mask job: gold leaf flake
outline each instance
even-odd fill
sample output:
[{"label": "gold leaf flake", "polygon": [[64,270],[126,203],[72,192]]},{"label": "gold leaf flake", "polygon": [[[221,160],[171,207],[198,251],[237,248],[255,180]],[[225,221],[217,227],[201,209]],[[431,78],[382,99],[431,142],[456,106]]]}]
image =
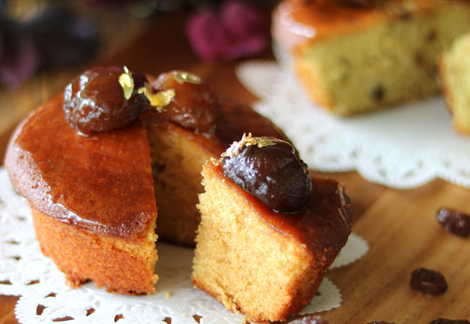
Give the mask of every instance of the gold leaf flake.
[{"label": "gold leaf flake", "polygon": [[131,73],[130,72],[126,66],[123,67],[124,73],[119,76],[119,82],[121,86],[123,89],[125,99],[127,100],[131,97],[134,90],[134,80]]},{"label": "gold leaf flake", "polygon": [[177,72],[174,77],[176,81],[180,84],[182,84],[185,82],[194,84],[198,84],[198,86],[202,82],[200,77],[194,74],[187,72]]},{"label": "gold leaf flake", "polygon": [[140,94],[144,94],[147,98],[149,101],[151,106],[155,107],[160,108],[164,107],[170,104],[171,100],[173,99],[175,95],[175,91],[174,89],[170,89],[162,91],[155,93],[152,92],[148,85],[145,85],[147,86],[138,89],[138,93]]},{"label": "gold leaf flake", "polygon": [[235,142],[225,151],[227,152],[222,153],[222,158],[227,157],[233,158],[241,152],[244,147],[255,145],[260,148],[277,144],[273,140],[267,137],[252,137],[252,135],[250,132],[247,136],[245,132],[239,142]]}]

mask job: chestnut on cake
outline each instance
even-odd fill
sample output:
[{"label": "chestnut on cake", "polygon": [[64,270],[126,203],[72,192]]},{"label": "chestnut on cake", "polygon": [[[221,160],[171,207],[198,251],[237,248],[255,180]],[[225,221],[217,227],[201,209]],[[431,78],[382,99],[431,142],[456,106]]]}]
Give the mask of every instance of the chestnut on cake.
[{"label": "chestnut on cake", "polygon": [[315,294],[328,268],[348,239],[351,227],[350,202],[342,186],[333,180],[311,177],[307,166],[298,156],[292,145],[285,141],[270,137],[253,137],[249,135],[236,142],[217,160],[213,159],[204,165],[202,172],[205,191],[199,195],[198,207],[201,213],[201,221],[198,230],[192,277],[194,284],[215,298],[229,310],[246,315],[251,322],[279,321],[299,312],[307,305]]},{"label": "chestnut on cake", "polygon": [[373,111],[380,108],[422,98],[439,92],[436,63],[438,55],[452,44],[455,39],[470,30],[470,2],[460,0],[282,0],[273,13],[272,35],[275,41],[289,57],[294,70],[307,94],[312,100],[335,115],[346,116]]}]

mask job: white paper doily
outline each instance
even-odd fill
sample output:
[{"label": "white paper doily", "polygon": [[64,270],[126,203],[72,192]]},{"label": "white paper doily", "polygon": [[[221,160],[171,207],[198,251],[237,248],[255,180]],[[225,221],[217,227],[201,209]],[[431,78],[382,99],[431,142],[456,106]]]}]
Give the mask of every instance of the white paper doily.
[{"label": "white paper doily", "polygon": [[[21,296],[16,306],[16,317],[22,323],[52,323],[60,319],[68,319],[67,323],[139,323],[164,323],[165,319],[170,318],[172,324],[194,324],[198,322],[205,324],[238,324],[242,322],[243,316],[228,312],[224,307],[202,291],[192,286],[190,282],[193,249],[158,243],[159,259],[156,270],[160,277],[157,286],[158,294],[150,296],[124,296],[108,293],[103,289],[99,289],[92,283],[88,283],[76,289],[72,289],[65,285],[65,276],[58,270],[53,262],[42,254],[35,236],[30,209],[25,199],[16,194],[11,186],[6,170],[2,167],[0,171],[0,294]],[[317,294],[302,313],[315,313],[339,307],[341,302],[341,295],[337,287],[330,280],[324,279]],[[362,238],[352,234],[347,244],[332,266],[337,267],[346,265],[362,257],[369,247]]]},{"label": "white paper doily", "polygon": [[455,133],[451,126],[451,118],[442,98],[434,98],[361,116],[342,118],[332,116],[308,100],[298,82],[289,68],[289,64],[278,64],[272,61],[248,61],[240,65],[237,70],[238,79],[260,100],[253,105],[256,110],[270,119],[281,128],[297,147],[304,161],[314,170],[329,172],[357,171],[367,180],[390,187],[405,189],[422,185],[436,178],[440,178],[461,186],[470,188],[470,139]]}]

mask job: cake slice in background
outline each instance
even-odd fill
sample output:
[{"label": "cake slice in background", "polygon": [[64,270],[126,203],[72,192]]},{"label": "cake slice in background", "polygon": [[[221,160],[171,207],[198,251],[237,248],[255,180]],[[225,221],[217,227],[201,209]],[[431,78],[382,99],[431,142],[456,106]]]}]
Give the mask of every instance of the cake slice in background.
[{"label": "cake slice in background", "polygon": [[336,115],[347,116],[376,110],[382,107],[394,105],[439,93],[436,63],[437,56],[459,36],[470,30],[470,5],[469,1],[451,0],[446,1],[434,0],[406,0],[364,1],[369,6],[360,6],[361,1],[337,1],[321,0],[315,1],[285,0],[274,10],[272,32],[274,40],[284,51],[288,52],[292,66],[307,94],[312,100]]},{"label": "cake slice in background", "polygon": [[462,134],[470,135],[470,34],[467,34],[455,41],[451,48],[442,54],[439,61],[439,70],[441,81],[441,88],[448,108],[452,114],[452,123],[455,130]]}]

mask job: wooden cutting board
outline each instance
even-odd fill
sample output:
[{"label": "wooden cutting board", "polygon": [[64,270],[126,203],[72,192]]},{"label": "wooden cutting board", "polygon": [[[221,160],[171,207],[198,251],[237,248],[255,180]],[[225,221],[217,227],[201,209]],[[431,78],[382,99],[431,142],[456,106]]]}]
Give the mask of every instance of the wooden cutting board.
[{"label": "wooden cutting board", "polygon": [[[385,321],[400,324],[428,324],[435,318],[470,319],[470,238],[461,238],[448,233],[437,223],[435,215],[439,208],[448,207],[470,213],[470,190],[438,180],[413,190],[397,190],[370,183],[354,172],[349,173],[317,174],[337,179],[345,185],[354,207],[354,222],[353,231],[367,240],[371,250],[360,260],[352,265],[331,271],[327,276],[341,289],[343,300],[341,308],[320,314],[334,324],[363,324],[375,321]],[[187,12],[181,11],[153,20],[148,26],[141,28],[137,36],[128,40],[121,38],[121,46],[88,65],[125,65],[135,70],[155,75],[173,69],[187,70],[200,75],[215,86],[216,91],[222,95],[249,104],[257,99],[238,82],[234,72],[238,62],[218,63],[202,63],[193,55],[184,35],[182,26]],[[23,116],[41,102],[57,94],[80,69],[54,76],[41,74],[21,89],[14,92],[1,91],[0,120],[6,120],[3,116],[10,116],[6,125],[0,125],[0,155],[2,159],[7,142],[13,128]],[[439,271],[446,276],[449,287],[447,293],[437,296],[420,293],[409,288],[409,281],[412,270],[419,267],[425,267]],[[0,296],[0,324],[17,323],[13,311],[17,297]],[[14,107],[4,108],[9,103],[13,103],[22,109],[10,118]],[[268,51],[258,57],[272,60],[272,54]]]}]

